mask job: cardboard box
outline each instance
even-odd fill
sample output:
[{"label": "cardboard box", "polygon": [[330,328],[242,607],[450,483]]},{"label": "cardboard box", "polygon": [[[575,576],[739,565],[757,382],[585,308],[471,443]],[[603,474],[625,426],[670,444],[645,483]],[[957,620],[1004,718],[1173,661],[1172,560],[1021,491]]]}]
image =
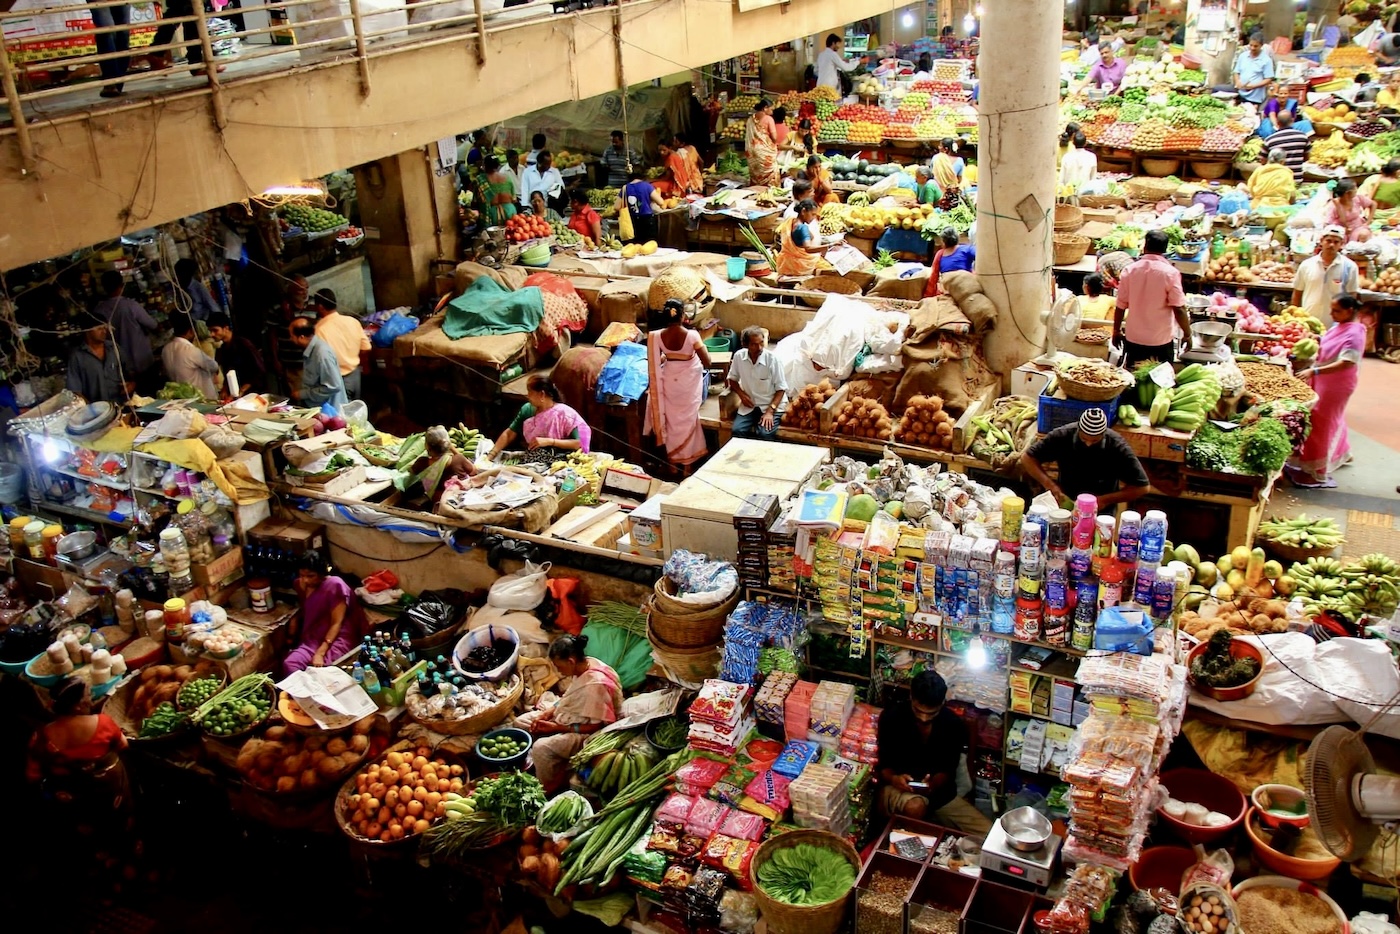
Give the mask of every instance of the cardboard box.
[{"label": "cardboard box", "polygon": [[1182,463],[1185,459],[1186,449],[1192,437],[1191,433],[1161,428],[1155,429],[1152,437],[1151,458],[1157,460]]},{"label": "cardboard box", "polygon": [[196,583],[212,592],[220,590],[244,576],[243,552],[241,548],[235,547],[212,561],[202,564],[196,563],[191,566],[192,575]]},{"label": "cardboard box", "polygon": [[248,544],[276,546],[278,536],[287,529],[290,524],[288,520],[274,516],[269,516],[247,531]]},{"label": "cardboard box", "polygon": [[325,525],[298,520],[291,520],[283,530],[276,535],[275,541],[283,550],[295,555],[300,555],[311,549],[324,550]]}]

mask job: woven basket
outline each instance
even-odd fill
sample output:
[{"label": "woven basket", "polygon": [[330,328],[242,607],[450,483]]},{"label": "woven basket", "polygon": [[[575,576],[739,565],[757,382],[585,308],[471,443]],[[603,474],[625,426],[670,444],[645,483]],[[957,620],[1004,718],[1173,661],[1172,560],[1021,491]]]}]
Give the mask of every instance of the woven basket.
[{"label": "woven basket", "polygon": [[1053,240],[1053,263],[1058,266],[1071,265],[1080,261],[1088,251],[1092,243],[1090,238],[1073,234],[1056,233]]},{"label": "woven basket", "polygon": [[[350,797],[357,793],[357,770],[351,773],[336,795],[333,807],[334,816],[338,827],[352,843],[382,852],[393,849],[403,848],[405,844],[418,844],[419,834],[407,835],[399,840],[385,841],[364,837],[349,823]],[[441,758],[450,764],[460,765],[463,769],[462,779],[464,788],[468,785],[468,763],[460,756],[443,749],[434,750],[432,758]],[[391,752],[403,752],[414,748],[415,743],[405,740],[394,744],[383,750],[376,758],[376,762],[381,761]],[[439,820],[432,820],[432,824],[438,824]]]},{"label": "woven basket", "polygon": [[[493,707],[473,716],[462,719],[447,719],[420,717],[414,714],[411,706],[406,705],[411,718],[432,731],[446,735],[464,735],[485,733],[505,720],[513,710],[523,693],[523,679],[517,674],[512,675],[513,685],[511,692]],[[418,686],[415,682],[409,687],[407,695],[420,694]]]},{"label": "woven basket", "polygon": [[207,742],[227,744],[241,746],[244,741],[253,734],[262,730],[277,714],[278,691],[274,685],[269,684],[264,687],[270,697],[271,705],[267,716],[237,732],[225,735],[217,735],[207,731],[203,731],[203,739]]},{"label": "woven basket", "polygon": [[792,905],[770,898],[757,881],[760,870],[779,851],[801,845],[809,845],[836,852],[846,858],[858,876],[861,868],[860,858],[856,851],[845,839],[827,831],[813,830],[796,830],[770,839],[761,846],[751,862],[750,871],[754,894],[770,934],[834,934],[844,925],[848,905],[854,886],[837,899],[818,905]]},{"label": "woven basket", "polygon": [[1105,402],[1116,398],[1134,384],[1131,375],[1120,371],[1120,381],[1110,386],[1092,385],[1075,380],[1062,372],[1058,376],[1060,386],[1067,398],[1087,402]]},{"label": "woven basket", "polygon": [[1055,205],[1053,226],[1055,231],[1062,232],[1069,232],[1077,230],[1083,225],[1083,214],[1080,208],[1071,204],[1061,203]]},{"label": "woven basket", "polygon": [[[832,294],[851,295],[860,294],[861,288],[858,283],[838,275],[830,274],[819,274],[804,281],[800,285],[801,291]],[[826,298],[810,295],[804,295],[801,300],[810,307],[819,308],[824,302]]]},{"label": "woven basket", "polygon": [[1193,161],[1189,163],[1191,174],[1207,180],[1216,180],[1224,177],[1231,167],[1229,162],[1197,162]]},{"label": "woven basket", "polygon": [[157,737],[144,737],[140,735],[141,723],[135,722],[128,712],[136,690],[141,684],[139,676],[127,679],[110,693],[102,707],[102,712],[111,718],[122,730],[131,744],[149,745],[153,746],[191,737],[195,730],[194,724],[190,723],[183,729]]},{"label": "woven basket", "polygon": [[663,575],[656,583],[650,602],[650,628],[665,646],[677,649],[703,648],[717,644],[721,640],[725,619],[738,603],[740,594],[737,589],[730,597],[721,603],[703,607],[697,607],[675,599],[675,585]]},{"label": "woven basket", "polygon": [[1256,541],[1267,552],[1284,562],[1306,562],[1309,558],[1330,556],[1337,552],[1340,546],[1329,548],[1288,545],[1257,537]]},{"label": "woven basket", "polygon": [[684,683],[699,686],[704,680],[718,676],[723,648],[718,644],[693,648],[679,648],[670,646],[659,640],[649,624],[648,629],[648,640],[653,650],[653,658],[675,678]]},{"label": "woven basket", "polygon": [[1081,208],[1096,209],[1102,209],[1112,207],[1126,207],[1127,199],[1120,195],[1106,195],[1079,195],[1078,201]]},{"label": "woven basket", "polygon": [[1153,203],[1170,198],[1180,186],[1175,183],[1168,182],[1155,178],[1146,178],[1138,177],[1124,183],[1124,188],[1130,198],[1137,201]]},{"label": "woven basket", "polygon": [[1180,170],[1181,161],[1176,159],[1148,157],[1141,160],[1142,170],[1149,176],[1160,178],[1176,174]]},{"label": "woven basket", "polygon": [[398,458],[381,453],[382,449],[378,449],[362,444],[357,444],[352,447],[359,453],[372,465],[382,467],[395,467]]}]

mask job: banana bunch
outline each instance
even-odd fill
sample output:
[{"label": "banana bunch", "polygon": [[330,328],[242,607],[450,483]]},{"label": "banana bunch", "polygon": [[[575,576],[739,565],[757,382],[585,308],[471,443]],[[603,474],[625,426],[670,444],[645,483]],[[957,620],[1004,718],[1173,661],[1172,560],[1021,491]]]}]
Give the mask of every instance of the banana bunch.
[{"label": "banana bunch", "polygon": [[1218,378],[1212,370],[1200,364],[1191,364],[1180,371],[1176,376],[1176,385],[1169,389],[1157,388],[1151,402],[1149,413],[1149,424],[1181,431],[1193,432],[1200,428],[1207,416],[1215,407],[1221,395],[1221,390]]},{"label": "banana bunch", "polygon": [[821,233],[828,236],[843,232],[848,229],[847,217],[843,205],[836,203],[829,203],[822,205],[819,214],[819,224]]},{"label": "banana bunch", "polygon": [[651,746],[644,742],[632,741],[625,748],[606,752],[596,759],[586,781],[587,786],[605,800],[609,800],[634,780],[650,770],[655,764],[656,758]]},{"label": "banana bunch", "polygon": [[1257,535],[1265,540],[1284,545],[1312,548],[1336,548],[1345,542],[1341,530],[1332,518],[1311,519],[1305,514],[1288,520],[1271,519],[1260,523]]},{"label": "banana bunch", "polygon": [[1295,564],[1290,572],[1298,584],[1297,594],[1303,599],[1305,612],[1312,615],[1329,610],[1353,622],[1363,614],[1383,616],[1393,613],[1400,602],[1400,565],[1384,554],[1376,553],[1364,556],[1356,562],[1345,563],[1333,558],[1314,558]]},{"label": "banana bunch", "polygon": [[1312,338],[1305,338],[1296,342],[1292,349],[1292,353],[1295,358],[1300,361],[1306,361],[1315,359],[1320,349],[1318,341]]},{"label": "banana bunch", "polygon": [[1035,423],[1037,416],[1037,403],[1018,396],[1011,396],[998,400],[990,414],[973,417],[966,442],[968,450],[980,457],[1004,457],[1020,449],[1024,442],[1021,436],[1026,425]]},{"label": "banana bunch", "polygon": [[1119,405],[1117,416],[1119,423],[1128,428],[1137,428],[1142,427],[1145,423],[1137,408],[1130,404]]},{"label": "banana bunch", "polygon": [[452,444],[464,457],[471,459],[475,457],[478,445],[483,437],[479,430],[468,428],[460,424],[448,431],[449,439]]},{"label": "banana bunch", "polygon": [[1358,560],[1357,565],[1367,573],[1400,580],[1400,562],[1396,561],[1387,555],[1380,553],[1373,553],[1364,556]]}]

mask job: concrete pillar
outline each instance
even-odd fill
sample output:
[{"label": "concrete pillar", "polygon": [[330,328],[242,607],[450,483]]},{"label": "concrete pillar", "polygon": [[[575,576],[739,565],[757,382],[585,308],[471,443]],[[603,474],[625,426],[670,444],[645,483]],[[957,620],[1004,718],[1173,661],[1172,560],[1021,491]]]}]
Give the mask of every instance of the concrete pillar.
[{"label": "concrete pillar", "polygon": [[1207,85],[1229,85],[1234,58],[1238,49],[1237,33],[1239,20],[1233,9],[1227,15],[1227,28],[1225,32],[1206,34],[1205,38],[1214,38],[1217,50],[1213,53],[1205,51],[1202,35],[1196,27],[1202,4],[1201,0],[1187,0],[1187,26],[1185,52],[1199,59],[1206,74]]},{"label": "concrete pillar", "polygon": [[1062,0],[997,0],[984,4],[978,70],[981,81],[979,112],[977,256],[976,271],[983,288],[998,310],[998,323],[985,339],[985,351],[992,369],[1008,381],[1011,370],[1039,352],[1045,334],[1040,315],[1050,305],[1053,228]]},{"label": "concrete pillar", "polygon": [[354,168],[361,219],[367,232],[366,251],[373,279],[376,308],[414,306],[433,297],[430,261],[437,259],[457,259],[460,255],[458,219],[453,175],[435,175],[429,149],[419,148]]},{"label": "concrete pillar", "polygon": [[1291,38],[1293,33],[1294,16],[1300,9],[1294,0],[1269,0],[1264,20],[1263,31],[1267,41],[1271,42],[1279,36]]}]

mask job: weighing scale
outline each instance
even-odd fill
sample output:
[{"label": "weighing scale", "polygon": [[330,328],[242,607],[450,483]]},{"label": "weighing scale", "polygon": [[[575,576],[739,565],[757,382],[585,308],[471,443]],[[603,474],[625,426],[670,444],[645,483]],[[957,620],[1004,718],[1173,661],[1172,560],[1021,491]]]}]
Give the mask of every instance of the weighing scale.
[{"label": "weighing scale", "polygon": [[1178,354],[1178,360],[1184,363],[1222,363],[1233,359],[1233,353],[1229,340],[1234,331],[1234,323],[1221,318],[1193,322],[1191,326],[1191,347]]},{"label": "weighing scale", "polygon": [[997,882],[1008,882],[1016,887],[1044,890],[1049,887],[1062,842],[1061,836],[1052,834],[1040,848],[1029,852],[1016,850],[1012,847],[1000,819],[992,827],[982,845],[980,864],[983,870],[998,874]]}]

